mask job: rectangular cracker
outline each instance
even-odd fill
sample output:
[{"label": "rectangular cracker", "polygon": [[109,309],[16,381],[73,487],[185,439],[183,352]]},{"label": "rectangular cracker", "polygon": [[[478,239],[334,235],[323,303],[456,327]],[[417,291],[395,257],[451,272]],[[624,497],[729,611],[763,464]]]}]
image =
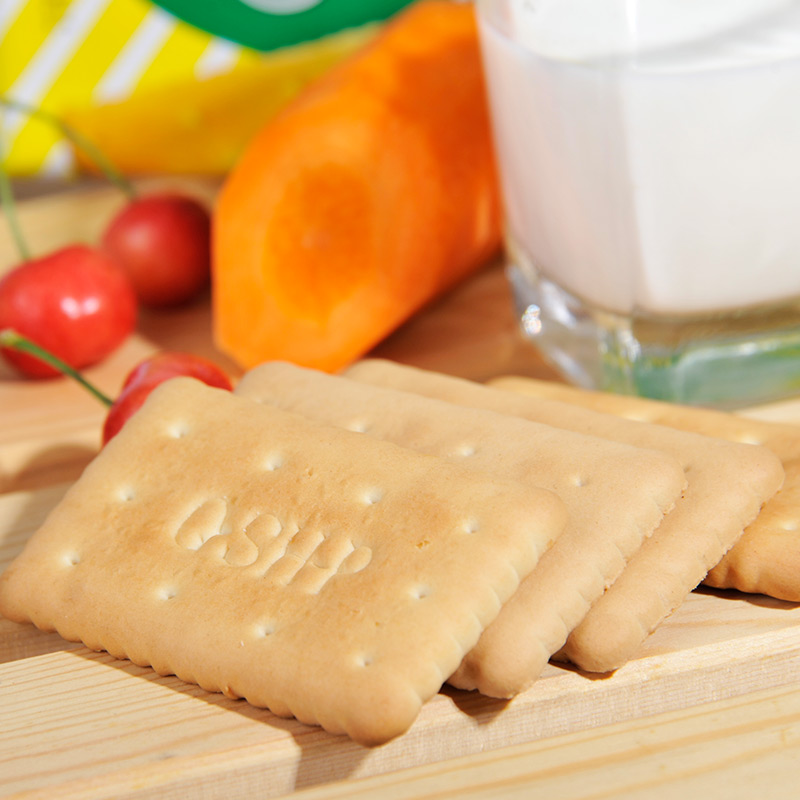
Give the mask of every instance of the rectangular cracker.
[{"label": "rectangular cracker", "polygon": [[437,691],[564,526],[566,510],[554,494],[510,481],[488,481],[467,469],[384,442],[326,426],[206,386],[186,377],[162,384],[87,469],[0,579],[0,611],[14,621],[27,621],[89,646],[227,694],[373,746],[402,733],[414,720],[422,703]]},{"label": "rectangular cracker", "polygon": [[270,363],[246,373],[236,390],[239,394],[304,416],[445,458],[483,472],[486,482],[499,478],[518,480],[554,491],[566,505],[569,516],[567,528],[516,592],[449,680],[452,685],[498,697],[510,697],[531,685],[595,601],[622,571],[627,561],[677,500],[687,482],[681,465],[670,456],[487,411],[462,407],[416,395],[368,385],[281,363]]},{"label": "rectangular cracker", "polygon": [[558,657],[568,659],[586,671],[609,672],[630,660],[650,633],[675,609],[738,540],[764,504],[781,486],[784,471],[778,458],[764,446],[737,443],[601,413],[559,401],[534,398],[388,362],[375,360],[358,363],[346,373],[354,379],[445,399],[458,404],[484,408],[618,441],[661,450],[682,460],[689,482],[683,498],[630,560],[622,574],[591,609],[569,637]]},{"label": "rectangular cracker", "polygon": [[716,588],[730,588],[749,593],[760,593],[791,602],[800,602],[800,426],[752,420],[732,413],[677,405],[643,398],[587,391],[559,384],[523,378],[508,377],[494,381],[497,387],[533,396],[554,399],[632,419],[637,419],[733,441],[760,444],[775,453],[783,464],[785,479],[782,489],[768,501],[757,518],[748,526],[740,540],[708,574],[703,583]]}]

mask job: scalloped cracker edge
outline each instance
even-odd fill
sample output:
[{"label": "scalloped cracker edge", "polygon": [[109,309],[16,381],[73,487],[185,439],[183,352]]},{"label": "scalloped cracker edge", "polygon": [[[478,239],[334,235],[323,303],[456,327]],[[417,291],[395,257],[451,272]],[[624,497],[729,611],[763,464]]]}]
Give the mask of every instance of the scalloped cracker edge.
[{"label": "scalloped cracker edge", "polygon": [[236,390],[240,395],[323,422],[386,440],[484,472],[488,480],[499,478],[516,480],[556,492],[569,511],[566,529],[529,575],[449,680],[450,685],[496,697],[510,697],[529,687],[587,613],[591,605],[620,574],[629,560],[678,500],[687,482],[682,466],[672,456],[484,410],[470,408],[276,362],[260,366],[245,375]]},{"label": "scalloped cracker edge", "polygon": [[346,373],[357,380],[441,398],[459,404],[482,408],[668,453],[681,460],[690,481],[682,499],[630,560],[620,576],[594,604],[580,624],[572,632],[557,657],[569,660],[588,672],[607,672],[616,669],[634,657],[647,637],[675,609],[742,536],[745,527],[757,517],[764,503],[780,489],[785,475],[780,461],[768,448],[752,444],[742,444],[641,421],[634,421],[567,403],[499,389],[383,361],[373,360],[357,364]]},{"label": "scalloped cracker edge", "polygon": [[716,588],[730,588],[749,593],[760,593],[791,602],[800,602],[800,426],[750,419],[728,412],[682,406],[648,399],[580,390],[567,386],[522,378],[507,377],[494,382],[500,388],[562,401],[631,419],[643,420],[678,429],[718,437],[729,441],[761,445],[772,451],[782,462],[785,474],[784,484],[780,491],[766,503],[758,517],[748,526],[740,540],[708,574],[703,583]]},{"label": "scalloped cracker edge", "polygon": [[0,611],[12,620],[27,621],[111,654],[272,710],[373,746],[401,734],[412,724],[423,702],[435,693],[563,528],[566,512],[555,494],[509,481],[488,481],[469,470],[397,446],[319,424],[181,377],[159,387],[91,464],[0,579]]}]

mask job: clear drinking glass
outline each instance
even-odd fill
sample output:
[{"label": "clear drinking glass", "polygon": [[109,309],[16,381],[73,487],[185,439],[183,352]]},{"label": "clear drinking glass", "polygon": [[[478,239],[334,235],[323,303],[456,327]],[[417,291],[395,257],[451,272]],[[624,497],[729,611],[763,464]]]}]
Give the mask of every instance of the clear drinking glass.
[{"label": "clear drinking glass", "polygon": [[567,377],[579,385],[682,402],[734,407],[800,393],[800,0],[477,0],[480,33],[506,212],[508,269],[524,332]]}]

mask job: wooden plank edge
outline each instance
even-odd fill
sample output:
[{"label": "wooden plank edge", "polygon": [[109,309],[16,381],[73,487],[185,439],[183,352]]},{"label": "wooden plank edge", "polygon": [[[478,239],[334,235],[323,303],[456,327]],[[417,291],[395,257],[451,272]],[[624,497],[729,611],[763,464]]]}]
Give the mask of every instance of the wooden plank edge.
[{"label": "wooden plank edge", "polygon": [[[532,689],[508,704],[456,691],[438,695],[424,707],[419,719],[407,734],[380,748],[366,750],[341,737],[334,737],[295,722],[277,720],[264,711],[264,743],[214,751],[214,735],[204,738],[201,750],[180,759],[170,758],[169,742],[152,754],[152,763],[130,769],[123,757],[107,764],[104,775],[83,775],[63,784],[35,787],[44,794],[22,794],[31,797],[46,796],[57,788],[60,798],[138,797],[145,786],[150,797],[176,797],[185,789],[202,786],[205,797],[268,797],[309,786],[375,775],[544,739],[744,695],[767,686],[778,687],[793,683],[800,672],[800,626],[737,640],[733,649],[726,642],[666,656],[654,656],[633,662],[609,678],[594,680],[580,674],[552,668]],[[35,681],[37,670],[49,675],[48,697],[40,702],[51,703],[52,696],[77,691],[82,698],[80,714],[63,732],[63,740],[79,748],[81,724],[97,725],[95,681],[91,667],[79,681],[70,675],[59,685],[61,675],[69,675],[68,659],[78,657],[108,664],[108,655],[77,651],[27,659],[24,665],[26,681]],[[120,669],[115,679],[119,692],[130,695],[125,707],[140,708],[136,701],[140,678]],[[192,703],[186,703],[171,735],[178,742],[197,726]],[[13,686],[22,664],[0,666],[0,685]],[[230,703],[223,696],[201,693],[203,706]],[[26,729],[26,750],[35,754],[36,726]],[[153,705],[150,725],[162,728],[161,706]],[[48,709],[27,709],[46,729]],[[0,730],[12,728],[3,719],[0,709]],[[74,760],[79,765],[82,753],[75,751]],[[239,719],[228,722],[236,729]],[[117,712],[117,723],[126,726]]]},{"label": "wooden plank edge", "polygon": [[800,692],[785,688],[774,688],[738,697],[583,732],[451,760],[447,764],[419,766],[403,771],[299,791],[291,796],[296,800],[387,800],[414,800],[468,796],[473,800],[494,800],[507,797],[555,797],[573,800],[596,800],[599,796],[632,798],[718,797],[724,795],[729,800],[767,796],[791,796],[795,790],[800,744]]}]

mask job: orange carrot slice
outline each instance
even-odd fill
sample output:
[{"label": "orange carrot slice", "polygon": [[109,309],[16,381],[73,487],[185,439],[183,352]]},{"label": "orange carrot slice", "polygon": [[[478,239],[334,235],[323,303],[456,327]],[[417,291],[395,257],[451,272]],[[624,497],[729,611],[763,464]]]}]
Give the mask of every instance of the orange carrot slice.
[{"label": "orange carrot slice", "polygon": [[333,372],[360,357],[426,303],[484,264],[500,247],[500,206],[473,5],[440,0],[422,0],[401,13],[362,51],[311,86],[259,133],[224,185],[214,213],[213,284],[214,329],[217,346],[245,367],[276,358]]}]

